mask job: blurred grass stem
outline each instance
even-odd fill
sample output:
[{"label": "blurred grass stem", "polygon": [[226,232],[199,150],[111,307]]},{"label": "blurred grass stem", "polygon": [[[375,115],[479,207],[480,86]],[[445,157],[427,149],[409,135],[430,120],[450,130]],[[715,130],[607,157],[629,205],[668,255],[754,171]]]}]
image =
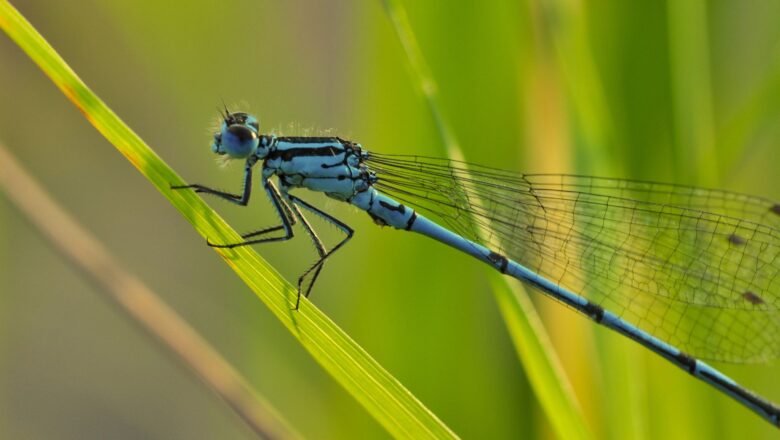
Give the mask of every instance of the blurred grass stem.
[{"label": "blurred grass stem", "polygon": [[144,330],[167,352],[183,363],[210,388],[261,438],[276,439],[301,438],[270,405],[253,390],[245,379],[212,347],[192,328],[139,279],[127,271],[97,239],[82,227],[47,195],[43,188],[21,167],[4,146],[0,143],[0,185],[8,198],[37,228],[53,247],[70,265],[76,269],[128,318]]}]

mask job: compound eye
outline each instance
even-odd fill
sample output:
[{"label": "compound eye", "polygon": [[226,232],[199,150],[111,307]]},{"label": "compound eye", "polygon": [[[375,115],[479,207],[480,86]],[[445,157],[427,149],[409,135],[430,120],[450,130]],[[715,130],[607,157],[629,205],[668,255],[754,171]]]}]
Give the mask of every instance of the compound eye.
[{"label": "compound eye", "polygon": [[233,125],[227,128],[227,132],[241,142],[250,141],[257,138],[257,133],[244,125]]},{"label": "compound eye", "polygon": [[221,143],[224,151],[233,158],[246,158],[255,152],[259,144],[259,140],[257,132],[242,124],[236,124],[228,127],[222,132]]}]

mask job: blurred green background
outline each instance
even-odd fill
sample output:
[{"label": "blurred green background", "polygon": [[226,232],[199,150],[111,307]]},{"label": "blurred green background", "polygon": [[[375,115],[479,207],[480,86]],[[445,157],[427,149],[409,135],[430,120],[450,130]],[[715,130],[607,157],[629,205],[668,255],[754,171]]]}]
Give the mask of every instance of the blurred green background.
[{"label": "blurred green background", "polygon": [[[685,1],[651,2],[548,0],[473,2],[403,2],[439,88],[442,105],[470,161],[522,171],[577,172],[723,187],[780,199],[780,2]],[[287,134],[334,132],[381,152],[445,155],[427,106],[410,74],[403,51],[380,1],[79,1],[23,0],[15,4],[95,91],[188,181],[238,190],[242,167],[217,168],[208,147],[210,131],[222,102],[258,113],[265,129]],[[385,438],[384,430],[316,364],[175,210],[110,146],[5,35],[0,40],[0,139],[73,215],[216,346],[305,436],[313,438]],[[0,198],[0,438],[250,438],[250,432],[220,401],[155,346],[61,260],[4,198]],[[466,438],[555,437],[533,396],[493,300],[484,266],[427,239],[376,227],[366,215],[315,195],[307,197],[357,229],[356,237],[327,266],[311,299],[458,434]],[[531,291],[596,438],[771,438],[777,431],[738,404],[629,342]],[[316,257],[307,238],[290,243],[269,245],[258,250],[292,280]],[[717,365],[738,380],[776,401],[780,400],[778,366]],[[210,200],[239,230],[251,230],[277,221],[259,192],[248,209]],[[336,232],[320,224],[332,241]]]}]

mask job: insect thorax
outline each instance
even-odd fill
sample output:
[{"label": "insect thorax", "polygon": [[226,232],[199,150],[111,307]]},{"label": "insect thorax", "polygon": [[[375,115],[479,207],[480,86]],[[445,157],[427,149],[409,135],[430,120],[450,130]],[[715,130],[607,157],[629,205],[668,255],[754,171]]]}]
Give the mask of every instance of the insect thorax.
[{"label": "insect thorax", "polygon": [[330,197],[343,201],[349,201],[357,194],[368,189],[374,179],[371,173],[363,162],[362,151],[359,144],[334,137],[279,137],[272,140],[270,150],[265,159],[264,168],[267,174],[275,174],[278,178],[283,191],[298,188],[303,188],[324,193]]}]

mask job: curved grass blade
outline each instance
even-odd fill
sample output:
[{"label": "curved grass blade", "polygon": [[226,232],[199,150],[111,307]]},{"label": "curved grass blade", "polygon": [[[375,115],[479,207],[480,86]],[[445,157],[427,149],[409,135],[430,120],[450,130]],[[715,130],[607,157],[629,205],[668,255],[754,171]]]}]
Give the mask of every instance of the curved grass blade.
[{"label": "curved grass blade", "polygon": [[[493,284],[495,296],[521,362],[528,376],[529,381],[549,421],[560,438],[575,439],[591,438],[591,434],[571,387],[533,305],[520,284],[509,284],[507,277],[496,277]],[[385,9],[407,56],[414,78],[426,100],[446,149],[449,157],[454,160],[462,160],[463,154],[455,136],[449,126],[438,101],[436,83],[426,64],[402,5],[398,0],[383,0]]]},{"label": "curved grass blade", "polygon": [[[297,294],[296,289],[285,280],[250,247],[216,250],[242,279],[321,365],[393,436],[401,438],[456,438],[455,434],[353,340],[307,300],[302,300],[299,311],[292,310]],[[193,192],[172,192],[169,186],[185,184],[183,180],[93,93],[44,39],[16,9],[5,0],[0,0],[0,26],[62,91],[84,115],[184,216],[203,237],[226,242],[239,241],[239,235]]]}]

